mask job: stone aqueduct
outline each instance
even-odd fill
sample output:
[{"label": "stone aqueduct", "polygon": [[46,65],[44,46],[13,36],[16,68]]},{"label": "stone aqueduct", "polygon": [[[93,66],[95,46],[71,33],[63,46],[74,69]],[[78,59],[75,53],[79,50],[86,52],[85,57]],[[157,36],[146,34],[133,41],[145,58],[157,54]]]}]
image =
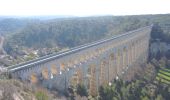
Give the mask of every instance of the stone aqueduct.
[{"label": "stone aqueduct", "polygon": [[152,26],[148,26],[132,31],[120,35],[105,39],[88,44],[73,48],[69,50],[52,55],[37,59],[27,62],[9,67],[8,71],[13,78],[22,79],[20,80],[26,81],[37,84],[41,84],[48,88],[56,89],[59,91],[65,91],[70,85],[75,86],[78,84],[83,84],[88,90],[91,95],[96,95],[96,91],[98,90],[98,87],[104,84],[108,84],[109,82],[113,81],[113,79],[121,77],[130,67],[134,65],[135,62],[144,62],[147,60],[149,43],[150,33]]}]

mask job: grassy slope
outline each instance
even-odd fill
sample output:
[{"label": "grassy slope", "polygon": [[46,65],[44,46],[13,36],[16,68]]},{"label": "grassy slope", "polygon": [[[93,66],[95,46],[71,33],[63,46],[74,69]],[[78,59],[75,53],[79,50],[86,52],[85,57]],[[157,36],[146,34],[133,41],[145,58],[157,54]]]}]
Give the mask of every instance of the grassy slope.
[{"label": "grassy slope", "polygon": [[161,83],[169,84],[170,86],[170,69],[167,68],[163,68],[159,70],[156,77],[156,80],[163,82]]}]

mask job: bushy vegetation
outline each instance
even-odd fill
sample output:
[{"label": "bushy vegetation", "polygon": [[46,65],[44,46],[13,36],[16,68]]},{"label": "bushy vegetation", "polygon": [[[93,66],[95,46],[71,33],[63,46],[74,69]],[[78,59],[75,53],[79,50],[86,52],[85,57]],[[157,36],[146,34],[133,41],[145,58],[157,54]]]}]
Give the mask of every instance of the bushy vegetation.
[{"label": "bushy vegetation", "polygon": [[45,89],[41,87],[36,86],[32,84],[20,82],[20,81],[12,79],[0,79],[0,100],[52,100],[54,99],[52,95]]},{"label": "bushy vegetation", "polygon": [[[141,73],[141,70],[138,70],[137,74],[134,76],[138,76],[137,77],[130,81],[126,81],[121,79],[115,80],[113,81],[111,85],[108,84],[100,87],[97,94],[99,94],[95,97],[93,97],[88,94],[86,88],[81,88],[85,86],[81,85],[77,86],[75,90],[77,91],[72,91],[70,96],[72,99],[73,100],[79,95],[81,97],[87,96],[85,97],[91,100],[99,99],[97,100],[169,100],[170,96],[170,89],[169,85],[170,81],[169,78],[170,78],[169,74],[170,74],[169,69],[168,61],[170,60],[166,59],[166,62],[163,62],[160,60],[165,59],[166,58],[162,58],[159,60],[152,59],[150,63],[145,65]],[[168,66],[160,66],[162,65],[168,65]],[[157,64],[157,66],[156,66],[153,64]]]},{"label": "bushy vegetation", "polygon": [[42,91],[43,90],[39,90],[37,91],[36,91],[35,95],[37,100],[49,100],[49,98],[46,92]]},{"label": "bushy vegetation", "polygon": [[154,85],[153,83],[147,83],[146,81],[142,80],[136,80],[128,83],[126,82],[122,82],[124,81],[121,80],[117,81],[110,86],[106,86],[100,89],[100,100],[168,100],[169,98],[170,91],[169,90],[168,91],[169,87],[163,87],[159,84],[158,86],[158,84]]}]

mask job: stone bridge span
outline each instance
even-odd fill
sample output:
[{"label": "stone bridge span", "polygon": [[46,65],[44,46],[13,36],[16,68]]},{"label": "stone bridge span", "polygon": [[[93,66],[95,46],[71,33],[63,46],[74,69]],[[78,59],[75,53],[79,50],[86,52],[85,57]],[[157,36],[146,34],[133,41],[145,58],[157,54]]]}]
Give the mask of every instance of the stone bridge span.
[{"label": "stone bridge span", "polygon": [[147,61],[149,45],[150,34],[152,26],[147,26],[142,28],[119,35],[108,38],[91,43],[76,47],[66,51],[36,59],[31,61],[12,66],[8,68],[8,71],[13,78],[21,79],[21,80],[30,82],[36,84],[41,84],[45,87],[52,89],[56,89],[59,91],[64,91],[70,86],[75,86],[78,84],[83,84],[88,90],[91,95],[96,95],[96,91],[98,90],[98,87],[104,84],[108,84],[109,82],[113,81],[113,79],[121,77],[127,70],[137,62],[143,63]]}]

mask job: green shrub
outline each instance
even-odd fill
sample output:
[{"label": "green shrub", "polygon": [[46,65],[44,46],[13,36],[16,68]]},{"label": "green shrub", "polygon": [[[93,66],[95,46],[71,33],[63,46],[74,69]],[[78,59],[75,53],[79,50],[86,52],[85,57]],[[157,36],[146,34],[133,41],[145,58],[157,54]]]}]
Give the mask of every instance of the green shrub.
[{"label": "green shrub", "polygon": [[41,91],[39,91],[35,93],[36,99],[39,100],[49,100],[48,96],[45,92]]}]

